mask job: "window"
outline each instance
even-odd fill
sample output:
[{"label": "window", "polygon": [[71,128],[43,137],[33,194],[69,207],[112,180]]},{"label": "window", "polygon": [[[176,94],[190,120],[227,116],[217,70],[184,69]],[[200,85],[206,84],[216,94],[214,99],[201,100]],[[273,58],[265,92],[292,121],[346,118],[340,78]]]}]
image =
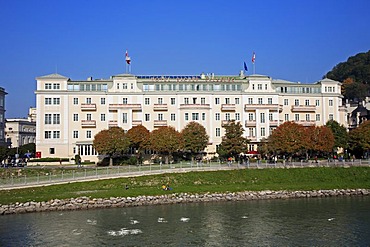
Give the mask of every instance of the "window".
[{"label": "window", "polygon": [[310,105],[310,103],[308,99],[305,100],[305,105],[308,106]]},{"label": "window", "polygon": [[260,113],[260,121],[261,123],[265,123],[265,113]]},{"label": "window", "polygon": [[230,113],[226,113],[225,115],[225,119],[226,121],[230,121]]},{"label": "window", "polygon": [[90,121],[91,119],[92,121],[92,115],[91,114],[87,114],[86,117],[86,119]]},{"label": "window", "polygon": [[197,104],[197,98],[193,98],[193,104]]},{"label": "window", "polygon": [[185,121],[188,121],[189,119],[189,113],[185,113]]},{"label": "window", "polygon": [[329,120],[333,120],[333,114],[329,114]]},{"label": "window", "polygon": [[189,98],[184,98],[184,104],[189,104]]},{"label": "window", "polygon": [[253,104],[253,98],[248,98],[248,104]]},{"label": "window", "polygon": [[316,114],[316,121],[320,121],[320,114]]},{"label": "window", "polygon": [[221,132],[220,128],[216,128],[216,137],[220,137],[221,136]]},{"label": "window", "polygon": [[205,103],[205,98],[201,98],[201,104],[204,105]]},{"label": "window", "polygon": [[105,101],[106,103],[105,98],[101,98],[100,101],[101,105],[105,105]]},{"label": "window", "polygon": [[260,134],[261,132],[261,136],[266,136],[266,132],[264,127],[262,127],[261,130]]},{"label": "window", "polygon": [[329,106],[333,106],[333,100],[329,100]]},{"label": "window", "polygon": [[176,121],[176,115],[173,113],[171,113],[171,121]]},{"label": "window", "polygon": [[49,148],[49,154],[55,154],[55,148]]},{"label": "window", "polygon": [[225,104],[230,104],[230,98],[225,98]]},{"label": "window", "polygon": [[74,105],[78,105],[78,98],[73,98],[73,103]]},{"label": "window", "polygon": [[43,123],[48,124],[52,124],[52,115],[50,114],[45,114],[45,122]]},{"label": "window", "polygon": [[249,113],[248,115],[248,119],[249,121],[253,121],[254,119],[254,114],[253,113]]},{"label": "window", "polygon": [[45,105],[51,105],[52,103],[52,99],[50,98],[45,98]]},{"label": "window", "polygon": [[60,114],[53,114],[53,124],[60,124]]},{"label": "window", "polygon": [[92,137],[92,133],[91,130],[87,130],[86,133],[86,138],[91,138]]},{"label": "window", "polygon": [[119,87],[120,83],[117,83],[117,89],[119,89]]},{"label": "window", "polygon": [[257,86],[258,90],[262,90],[262,84],[258,84],[258,88]]},{"label": "window", "polygon": [[55,90],[59,90],[60,88],[60,84],[58,83],[54,83],[53,86],[54,91]]},{"label": "window", "polygon": [[262,98],[258,98],[258,104],[263,104],[263,99]]},{"label": "window", "polygon": [[79,132],[75,130],[74,132],[73,130],[73,138],[78,138],[78,136]]},{"label": "window", "polygon": [[299,114],[295,114],[295,121],[299,121]]},{"label": "window", "polygon": [[216,106],[218,104],[220,104],[220,98],[215,98],[215,102]]},{"label": "window", "polygon": [[216,113],[215,116],[215,120],[218,121],[220,120],[220,113]]},{"label": "window", "polygon": [[240,104],[240,99],[239,98],[235,98],[235,104]]},{"label": "window", "polygon": [[310,121],[310,114],[306,114],[306,121]]},{"label": "window", "polygon": [[272,104],[272,98],[268,98],[268,104]]},{"label": "window", "polygon": [[145,115],[145,120],[146,122],[150,121],[150,115],[151,114],[147,113]]},{"label": "window", "polygon": [[299,99],[295,99],[295,106],[299,106]]},{"label": "window", "polygon": [[86,104],[91,104],[91,98],[86,98]]},{"label": "window", "polygon": [[289,105],[289,100],[288,99],[284,99],[284,105]]},{"label": "window", "polygon": [[73,121],[79,121],[79,117],[78,114],[73,114]]},{"label": "window", "polygon": [[285,114],[284,119],[285,121],[289,121],[289,114]]},{"label": "window", "polygon": [[199,113],[192,113],[192,120],[195,121],[199,120]]},{"label": "window", "polygon": [[122,100],[122,104],[128,104],[128,98],[123,98]]},{"label": "window", "polygon": [[271,113],[269,113],[269,121],[272,121],[273,119],[273,114]]},{"label": "window", "polygon": [[162,105],[163,103],[163,98],[158,98],[158,104]]},{"label": "window", "polygon": [[127,113],[123,113],[122,115],[122,119],[123,123],[128,123],[128,114]]},{"label": "window", "polygon": [[315,103],[316,106],[319,106],[320,104],[320,100],[316,100]]},{"label": "window", "polygon": [[45,139],[50,139],[51,137],[51,131],[45,131],[44,134]]},{"label": "window", "polygon": [[100,119],[102,122],[106,121],[106,116],[103,112],[100,117]]},{"label": "window", "polygon": [[122,83],[122,87],[123,89],[127,89],[127,83]]},{"label": "window", "polygon": [[60,137],[60,131],[53,131],[53,138],[55,139],[59,139]]},{"label": "window", "polygon": [[204,113],[202,113],[202,121],[205,121],[206,119],[206,114]]},{"label": "window", "polygon": [[250,137],[254,137],[255,136],[254,132],[254,128],[249,128],[249,135]]},{"label": "window", "polygon": [[145,98],[144,101],[145,106],[146,105],[150,105],[150,98]]},{"label": "window", "polygon": [[171,98],[171,105],[175,105],[176,103],[176,102],[175,98]]},{"label": "window", "polygon": [[235,113],[235,119],[236,121],[240,121],[240,113]]},{"label": "window", "polygon": [[158,120],[162,121],[163,119],[163,113],[159,113],[158,116]]},{"label": "window", "polygon": [[53,104],[56,105],[60,105],[60,98],[53,98]]},{"label": "window", "polygon": [[134,89],[134,84],[133,83],[129,84],[131,85],[131,89]]},{"label": "window", "polygon": [[52,84],[50,83],[45,83],[45,89],[48,90],[52,89]]},{"label": "window", "polygon": [[255,84],[252,84],[252,90],[255,90]]}]

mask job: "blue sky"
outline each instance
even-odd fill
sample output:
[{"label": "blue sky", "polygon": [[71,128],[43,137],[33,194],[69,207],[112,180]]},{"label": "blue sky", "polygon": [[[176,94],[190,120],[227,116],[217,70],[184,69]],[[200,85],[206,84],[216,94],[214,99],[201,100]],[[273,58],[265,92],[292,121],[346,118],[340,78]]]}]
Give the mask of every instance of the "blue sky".
[{"label": "blue sky", "polygon": [[114,0],[57,0],[0,0],[0,85],[9,93],[6,97],[6,118],[26,117],[30,106],[35,106],[36,77],[57,72],[74,80],[85,79],[91,76],[95,78],[107,78],[113,75],[125,72],[124,52],[127,48],[132,60],[132,73],[137,75],[164,74],[199,74],[203,72],[227,75],[238,74],[245,60],[252,73],[251,57],[254,50],[256,54],[256,73],[290,81],[315,82],[340,62],[346,61],[349,56],[370,50],[370,34],[369,30],[370,16],[370,0],[253,0],[189,0],[185,1],[161,0],[136,1]]}]

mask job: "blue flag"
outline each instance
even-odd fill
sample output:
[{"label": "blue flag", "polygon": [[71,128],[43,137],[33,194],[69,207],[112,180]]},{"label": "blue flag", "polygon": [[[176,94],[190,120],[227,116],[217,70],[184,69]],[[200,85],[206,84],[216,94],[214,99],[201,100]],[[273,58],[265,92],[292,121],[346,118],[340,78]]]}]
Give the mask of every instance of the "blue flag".
[{"label": "blue flag", "polygon": [[244,61],[244,70],[247,71],[248,71],[248,69],[246,63]]}]

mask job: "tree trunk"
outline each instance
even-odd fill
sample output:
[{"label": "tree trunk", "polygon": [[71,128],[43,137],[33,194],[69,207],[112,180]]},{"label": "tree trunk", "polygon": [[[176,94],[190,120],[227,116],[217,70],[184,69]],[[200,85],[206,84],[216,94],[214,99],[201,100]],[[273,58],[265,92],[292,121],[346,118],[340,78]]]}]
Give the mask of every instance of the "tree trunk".
[{"label": "tree trunk", "polygon": [[113,166],[113,159],[114,158],[110,157],[109,162],[109,166]]}]

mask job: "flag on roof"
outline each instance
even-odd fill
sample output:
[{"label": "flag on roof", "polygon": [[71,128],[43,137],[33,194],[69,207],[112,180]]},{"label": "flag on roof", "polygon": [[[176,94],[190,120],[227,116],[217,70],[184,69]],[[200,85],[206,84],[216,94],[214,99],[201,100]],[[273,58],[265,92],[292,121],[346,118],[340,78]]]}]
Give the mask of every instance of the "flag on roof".
[{"label": "flag on roof", "polygon": [[248,70],[246,62],[244,62],[244,70],[247,71],[248,71]]},{"label": "flag on roof", "polygon": [[130,64],[131,60],[131,59],[128,54],[128,52],[126,49],[125,59],[127,64]]},{"label": "flag on roof", "polygon": [[252,59],[252,63],[254,64],[255,63],[255,59],[256,57],[255,52],[253,52]]}]

